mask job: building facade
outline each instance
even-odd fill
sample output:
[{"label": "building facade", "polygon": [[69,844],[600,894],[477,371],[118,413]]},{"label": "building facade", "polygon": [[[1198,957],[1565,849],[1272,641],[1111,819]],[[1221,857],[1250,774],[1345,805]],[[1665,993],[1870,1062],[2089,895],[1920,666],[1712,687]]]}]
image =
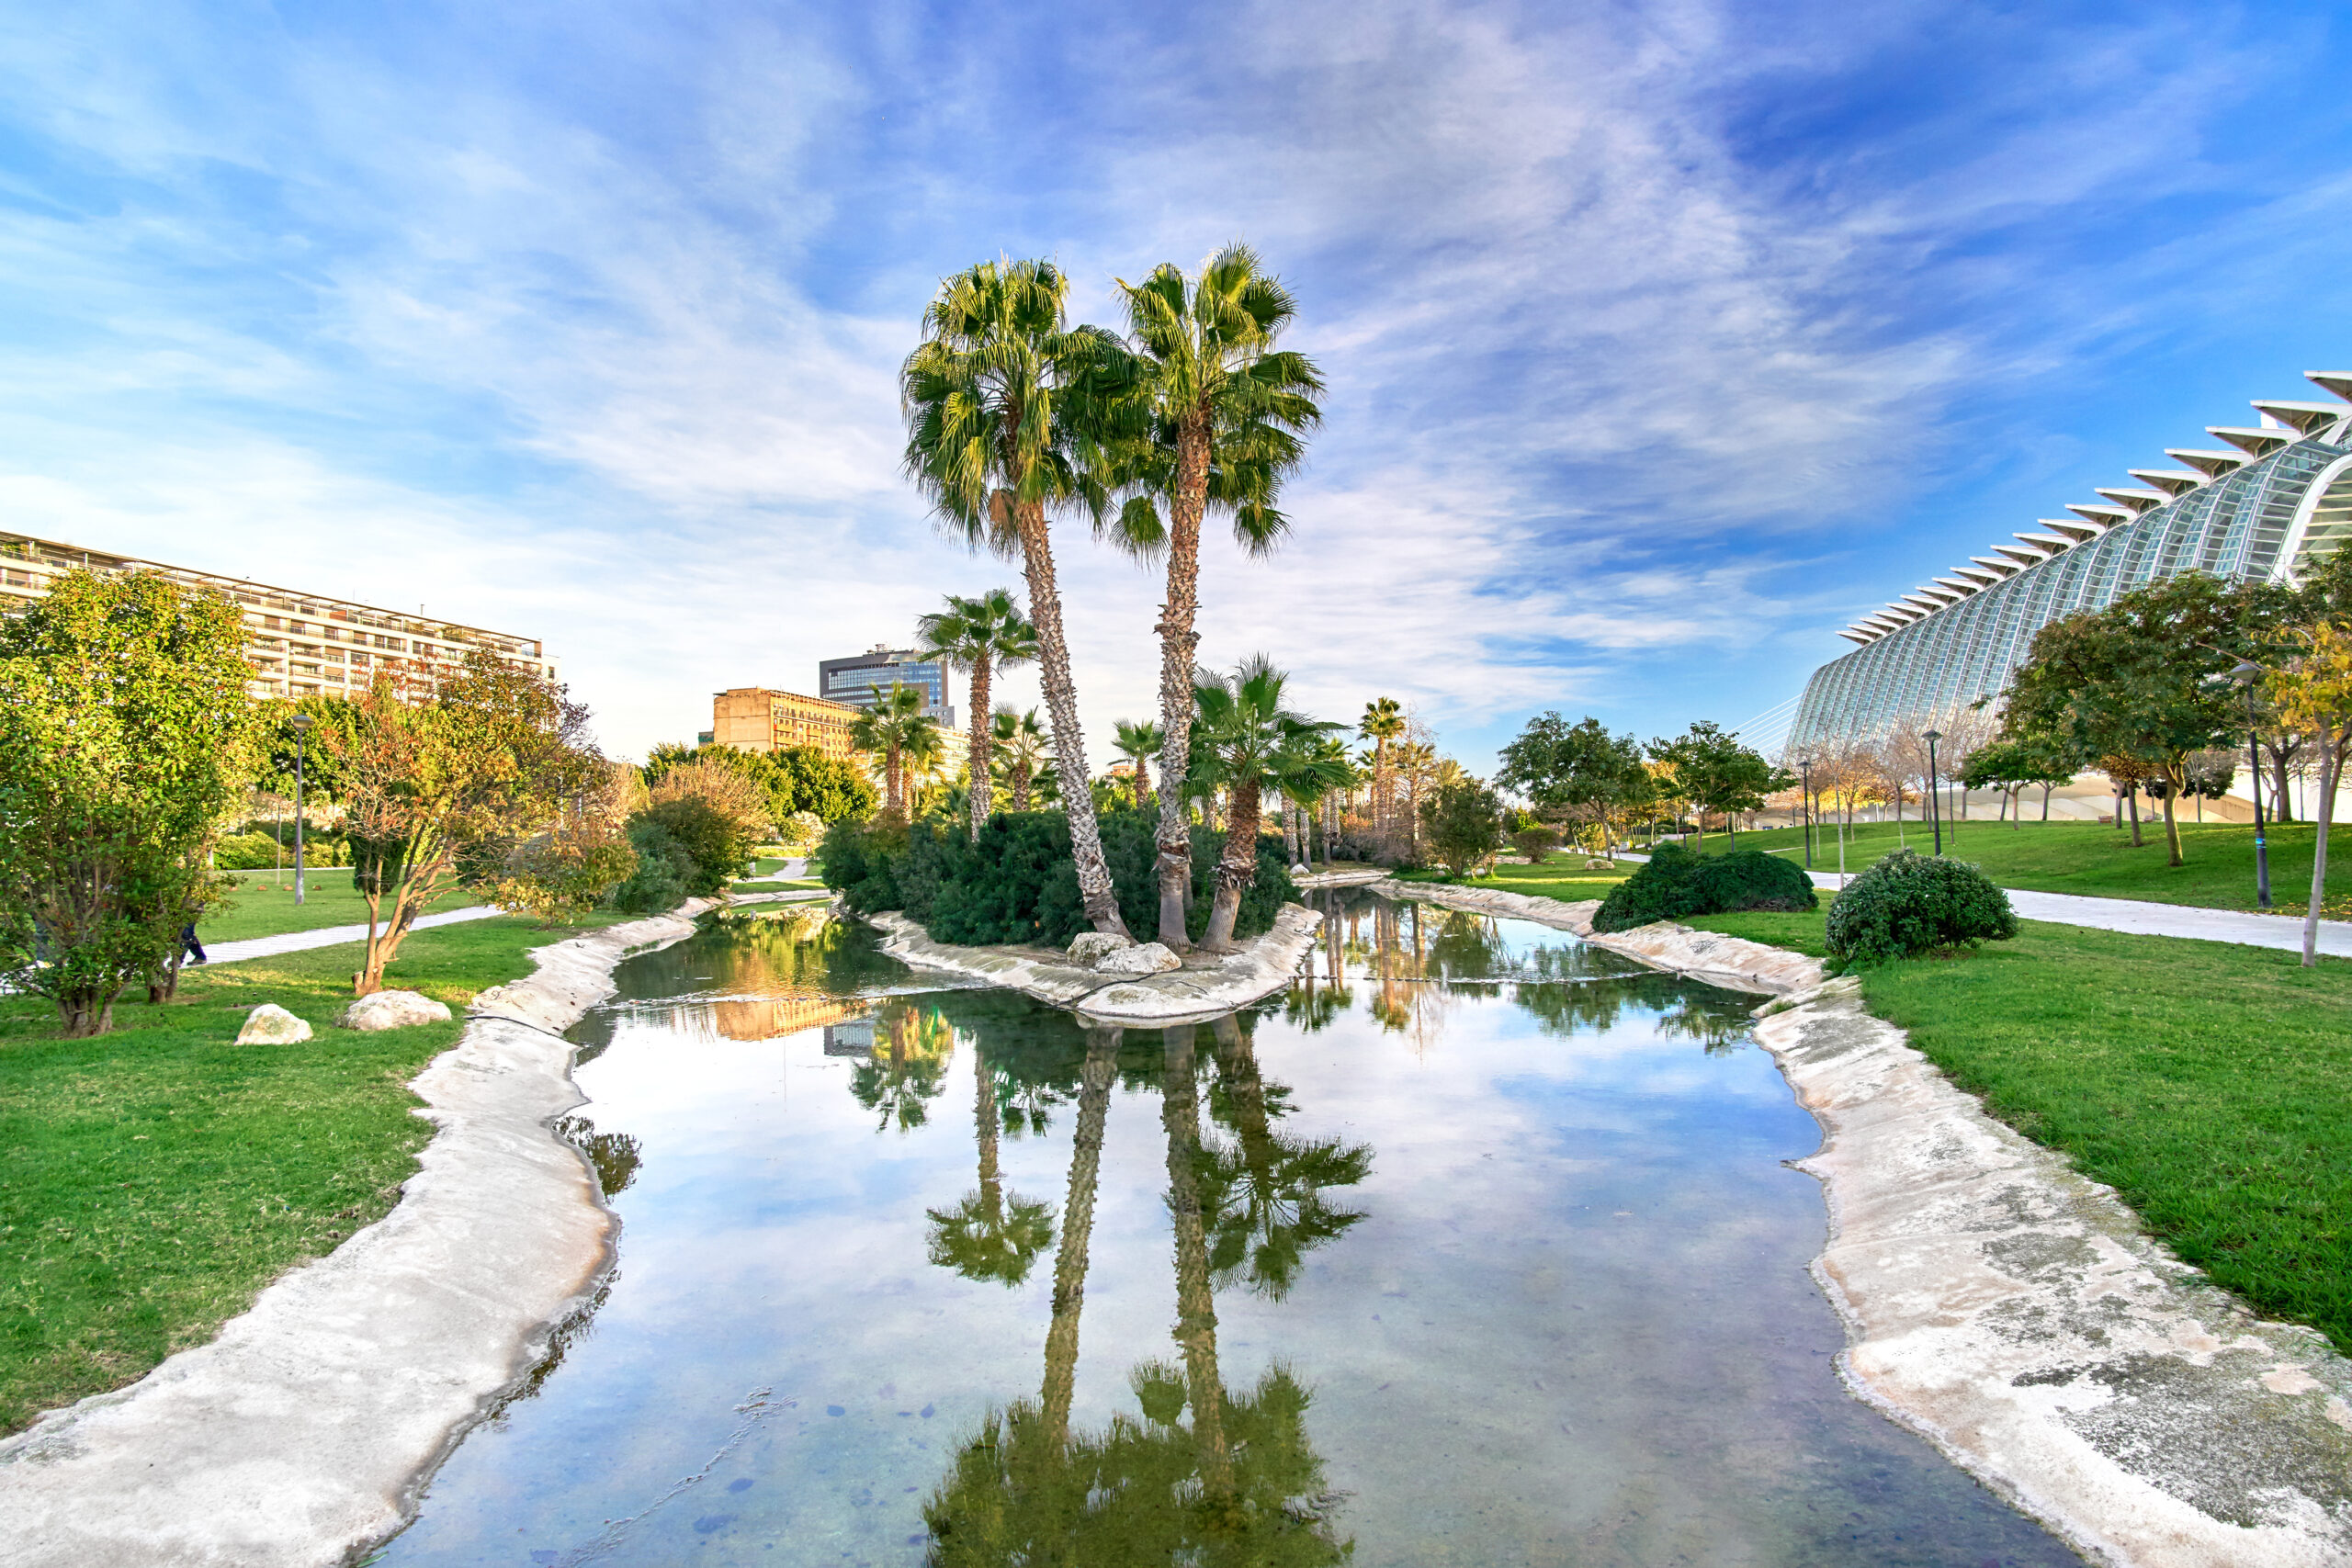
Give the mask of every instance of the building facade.
[{"label": "building facade", "polygon": [[713,694],[713,727],[698,739],[751,751],[766,752],[795,747],[809,747],[829,757],[847,759],[854,752],[848,728],[858,716],[859,708],[792,693],[759,688],[736,688]]},{"label": "building facade", "polygon": [[2332,402],[2256,400],[2259,425],[2210,427],[2225,446],[2167,449],[2177,467],[2131,469],[2134,486],[2099,489],[2100,502],[2070,505],[2071,517],[2041,523],[1848,627],[1840,635],[1861,646],[1813,673],[1790,731],[1790,750],[1942,722],[1984,699],[1998,700],[2041,627],[2068,615],[2102,608],[2128,591],[2193,570],[2230,580],[2290,581],[2352,536],[2352,372],[2312,372],[2309,378],[2339,400]]},{"label": "building facade", "polygon": [[946,728],[957,728],[947,667],[911,649],[892,649],[877,644],[865,654],[820,661],[818,694],[825,700],[862,709],[872,705],[877,694],[900,682],[923,693],[926,710]]},{"label": "building facade", "polygon": [[255,698],[298,699],[319,694],[357,695],[381,669],[435,680],[456,672],[469,649],[481,649],[542,678],[555,680],[556,667],[537,640],[329,597],[0,531],[0,613],[12,613],[46,595],[56,578],[85,568],[104,576],[151,570],[186,587],[216,590],[238,604],[246,632],[246,656],[256,671],[248,689]]}]

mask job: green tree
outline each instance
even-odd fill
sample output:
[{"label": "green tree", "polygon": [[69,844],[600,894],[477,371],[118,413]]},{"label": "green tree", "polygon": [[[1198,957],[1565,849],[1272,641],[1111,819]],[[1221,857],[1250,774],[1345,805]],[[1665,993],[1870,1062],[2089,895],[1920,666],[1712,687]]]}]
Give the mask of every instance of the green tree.
[{"label": "green tree", "polygon": [[1255,877],[1263,797],[1266,793],[1315,793],[1325,787],[1329,775],[1314,752],[1315,742],[1341,727],[1311,719],[1283,705],[1287,677],[1261,653],[1246,660],[1228,677],[1204,672],[1195,686],[1196,709],[1185,789],[1200,796],[1220,788],[1227,793],[1226,840],[1216,874],[1216,890],[1202,946],[1212,952],[1229,951],[1242,894]]},{"label": "green tree", "polygon": [[1481,781],[1466,773],[1440,784],[1421,807],[1424,831],[1432,851],[1453,876],[1464,875],[1476,862],[1499,851],[1506,844],[1504,807],[1498,794]]},{"label": "green tree", "polygon": [[55,1004],[62,1034],[79,1038],[108,1031],[113,1002],[132,980],[152,976],[167,990],[182,931],[221,889],[205,863],[217,825],[255,761],[256,727],[239,611],[224,594],[184,588],[153,572],[107,578],[78,570],[56,579],[48,596],[0,623],[0,984]]},{"label": "green tree", "polygon": [[1713,811],[1725,815],[1727,833],[1736,836],[1735,813],[1759,808],[1768,795],[1793,784],[1795,778],[1739,741],[1736,732],[1726,732],[1713,721],[1696,721],[1682,737],[1652,742],[1651,755],[1671,766],[1679,795],[1699,810],[1699,836],[1703,839],[1705,812]]},{"label": "green tree", "polygon": [[1367,703],[1357,730],[1359,736],[1373,742],[1374,751],[1372,783],[1375,834],[1385,835],[1388,832],[1391,788],[1388,749],[1391,742],[1404,736],[1408,727],[1401,706],[1395,698],[1381,697]]},{"label": "green tree", "polygon": [[1052,785],[1052,758],[1046,734],[1034,709],[1019,712],[1007,705],[1000,707],[989,720],[994,745],[1001,753],[997,776],[1007,791],[1012,811],[1028,811],[1039,785]]},{"label": "green tree", "polygon": [[[969,739],[968,780],[984,782],[991,778],[989,703],[992,676],[997,670],[1035,660],[1037,650],[1035,629],[1023,615],[1009,590],[999,588],[970,597],[948,595],[944,610],[924,615],[919,624],[919,641],[924,655],[969,672],[968,704],[973,718]],[[976,841],[989,814],[990,795],[986,788],[968,789],[969,836]]]},{"label": "green tree", "polygon": [[1296,315],[1294,299],[1248,246],[1234,243],[1217,252],[1191,277],[1171,263],[1159,265],[1140,284],[1117,283],[1129,312],[1127,352],[1116,363],[1120,412],[1128,417],[1115,448],[1122,488],[1130,491],[1119,529],[1130,545],[1166,550],[1168,591],[1158,625],[1161,644],[1161,807],[1159,829],[1159,941],[1181,952],[1187,943],[1184,897],[1190,879],[1189,826],[1183,810],[1197,648],[1199,549],[1204,515],[1213,510],[1229,516],[1237,543],[1251,557],[1270,553],[1288,525],[1274,505],[1282,482],[1304,459],[1304,434],[1319,423],[1322,380],[1311,359],[1277,343]]},{"label": "green tree", "polygon": [[2067,783],[2080,771],[2053,736],[2014,736],[1993,741],[1971,753],[1959,776],[1963,786],[1970,789],[1987,788],[2004,790],[2015,809],[2015,826],[2022,827],[2022,790],[2039,784],[2044,790],[2043,820],[2048,820],[2048,792]]},{"label": "green tree", "polygon": [[691,749],[675,743],[662,743],[650,750],[642,774],[648,787],[658,786],[673,768],[696,762],[716,761],[738,771],[768,791],[771,820],[780,824],[800,812],[810,813],[827,824],[845,818],[862,819],[872,815],[880,801],[873,782],[853,761],[828,756],[814,747],[788,747],[763,754],[713,742]]},{"label": "green tree", "polygon": [[1496,784],[1527,800],[1536,811],[1600,826],[1604,850],[1611,848],[1610,829],[1619,810],[1646,796],[1650,782],[1640,747],[1631,735],[1614,736],[1589,716],[1572,727],[1555,710],[1530,720],[1519,737],[1502,748]]},{"label": "green tree", "polygon": [[2028,660],[2014,671],[2005,716],[2006,733],[2054,735],[2078,756],[2131,758],[2162,780],[2169,864],[2184,863],[2175,804],[2185,789],[2194,753],[2231,743],[2241,734],[2243,694],[2225,679],[2239,660],[2253,657],[2290,610],[2288,591],[2267,584],[2227,584],[2204,573],[2187,573],[2123,594],[2104,609],[2052,622],[2035,634]]},{"label": "green tree", "polygon": [[941,519],[969,541],[1023,559],[1065,812],[1084,908],[1098,931],[1127,935],[1102,851],[1092,802],[1047,520],[1048,511],[1081,505],[1100,519],[1108,504],[1096,463],[1103,421],[1100,388],[1103,368],[1119,352],[1115,340],[1101,329],[1066,324],[1067,278],[1048,262],[983,263],[944,281],[924,314],[925,341],[906,359],[899,379],[909,432],[904,462]]},{"label": "green tree", "polygon": [[883,815],[891,821],[902,823],[908,816],[906,786],[908,752],[936,750],[938,724],[925,710],[925,696],[922,690],[895,682],[888,691],[880,693],[850,724],[849,733],[853,745],[881,759],[883,781]]},{"label": "green tree", "polygon": [[[1133,765],[1133,803],[1137,809],[1143,809],[1150,800],[1152,793],[1149,767],[1152,755],[1164,748],[1164,733],[1161,725],[1149,721],[1139,722],[1122,719],[1115,722],[1114,749]],[[1189,837],[1187,838],[1187,874],[1189,877]]]}]

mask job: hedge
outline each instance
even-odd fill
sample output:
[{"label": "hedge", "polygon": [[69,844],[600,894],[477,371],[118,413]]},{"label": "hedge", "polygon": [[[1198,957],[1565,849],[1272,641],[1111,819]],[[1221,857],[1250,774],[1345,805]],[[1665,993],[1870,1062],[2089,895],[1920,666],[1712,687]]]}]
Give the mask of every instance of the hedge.
[{"label": "hedge", "polygon": [[1782,858],[1754,850],[1704,856],[1677,843],[1658,844],[1646,863],[1611,892],[1593,919],[1594,931],[1621,931],[1656,921],[1746,910],[1807,910],[1818,907],[1818,897],[1805,871]]}]

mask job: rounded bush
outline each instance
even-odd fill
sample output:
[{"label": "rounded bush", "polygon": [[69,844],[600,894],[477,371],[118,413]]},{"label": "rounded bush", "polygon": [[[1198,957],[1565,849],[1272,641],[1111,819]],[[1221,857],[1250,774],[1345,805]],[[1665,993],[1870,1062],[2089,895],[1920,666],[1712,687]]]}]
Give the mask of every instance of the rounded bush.
[{"label": "rounded bush", "polygon": [[1547,826],[1537,825],[1520,829],[1512,834],[1512,841],[1529,864],[1542,864],[1552,851],[1561,843],[1561,834]]},{"label": "rounded bush", "polygon": [[1835,899],[1826,919],[1826,942],[1831,956],[1849,967],[1864,967],[1895,958],[2015,938],[2018,920],[2006,895],[1975,865],[1904,849],[1890,854],[1861,874]]},{"label": "rounded bush", "polygon": [[1647,863],[1611,891],[1592,921],[1596,931],[1620,931],[1659,920],[1745,910],[1804,910],[1818,907],[1818,897],[1804,871],[1783,858],[1756,851],[1740,851],[1718,856],[1702,855],[1678,843],[1658,844]]}]

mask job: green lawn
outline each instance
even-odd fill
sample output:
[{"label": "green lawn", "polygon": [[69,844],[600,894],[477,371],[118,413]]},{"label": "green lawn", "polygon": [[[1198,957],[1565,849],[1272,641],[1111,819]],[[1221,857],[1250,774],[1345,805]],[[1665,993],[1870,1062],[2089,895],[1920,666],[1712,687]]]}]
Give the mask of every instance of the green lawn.
[{"label": "green lawn", "polygon": [[[2028,821],[2020,826],[1976,820],[1946,826],[1945,853],[1980,865],[2004,887],[2241,909],[2255,908],[2255,858],[2251,826],[2183,823],[2184,866],[2168,867],[2160,819],[2143,826],[2144,846],[2132,848],[2128,829],[2096,824]],[[2285,824],[2267,829],[2274,901],[2280,908],[2301,908],[2309,897],[2315,830],[2309,824]],[[1860,824],[1847,839],[1847,869],[1857,872],[1905,841],[1927,853],[1933,841],[1926,825]],[[1800,864],[1801,829],[1777,829],[1709,835],[1702,847],[1718,854],[1733,848],[1784,852]],[[2352,911],[2352,854],[2331,843],[2330,913]],[[1838,866],[1836,833],[1817,828],[1814,868],[1833,873]]]},{"label": "green lawn", "polygon": [[737,882],[729,885],[729,891],[738,893],[821,889],[824,886],[821,880],[815,878],[795,879],[768,879]]},{"label": "green lawn", "polygon": [[[293,903],[291,870],[279,878],[268,871],[234,873],[241,886],[226,908],[216,908],[198,926],[199,938],[207,944],[343,925],[366,924],[368,916],[364,897],[354,888],[350,867],[309,868],[305,876],[305,901],[299,907]],[[478,894],[455,888],[426,908],[427,913],[469,907],[482,902]]]},{"label": "green lawn", "polygon": [[[16,1430],[39,1412],[134,1380],[172,1351],[206,1341],[280,1271],[325,1252],[388,1210],[432,1130],[403,1084],[457,1037],[463,1021],[362,1035],[332,1026],[348,996],[356,943],[187,973],[175,1004],[118,1003],[116,1032],[85,1042],[56,1039],[53,1010],[30,999],[0,997],[0,1431]],[[526,949],[562,939],[523,918],[504,917],[413,933],[387,974],[388,986],[424,991],[457,1007],[488,986],[528,973]],[[269,1000],[311,1021],[315,1037],[298,1045],[234,1046],[243,1009]]]},{"label": "green lawn", "polygon": [[[1515,858],[1498,863],[1491,876],[1463,879],[1455,885],[1476,887],[1490,887],[1535,896],[1547,896],[1571,902],[1605,897],[1613,886],[1639,867],[1628,863],[1613,870],[1599,871],[1584,869],[1588,856],[1580,852],[1555,852],[1542,864],[1533,866]],[[1435,871],[1396,873],[1399,881],[1452,883],[1455,880]]]},{"label": "green lawn", "polygon": [[[2324,958],[2310,971],[2290,953],[2026,921],[2019,938],[1962,956],[1895,963],[1862,975],[1862,998],[1871,1012],[1910,1031],[1913,1043],[2009,1125],[2068,1155],[2086,1175],[2112,1186],[2173,1250],[2267,1314],[2313,1325],[2352,1353],[2352,963]],[[1690,925],[1819,954],[1824,911],[1803,914],[1747,913],[1693,919]]]}]

